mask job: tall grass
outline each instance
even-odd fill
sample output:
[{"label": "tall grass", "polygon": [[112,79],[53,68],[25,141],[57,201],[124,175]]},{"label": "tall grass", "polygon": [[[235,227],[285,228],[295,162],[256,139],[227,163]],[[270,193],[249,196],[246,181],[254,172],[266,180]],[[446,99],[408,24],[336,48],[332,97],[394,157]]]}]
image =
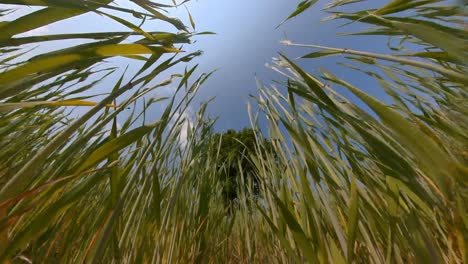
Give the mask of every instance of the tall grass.
[{"label": "tall grass", "polygon": [[[373,28],[355,35],[385,35],[401,42],[388,54],[283,41],[292,48],[304,48],[304,60],[328,56],[342,56],[339,64],[376,81],[379,91],[392,100],[390,104],[366,94],[359,88],[324,69],[314,76],[283,54],[272,67],[284,78],[276,86],[260,87],[256,102],[262,111],[254,113],[248,108],[257,136],[256,153],[250,157],[260,183],[260,197],[253,200],[247,188],[240,188],[235,213],[228,213],[223,202],[219,163],[219,143],[213,131],[214,120],[205,117],[206,103],[189,119],[186,112],[197,91],[210,75],[192,76],[196,67],[171,75],[166,73],[174,65],[189,61],[201,53],[185,54],[175,45],[188,42],[193,35],[178,19],[168,17],[161,11],[172,7],[149,1],[134,1],[139,11],[112,5],[111,1],[23,1],[0,1],[17,5],[39,5],[45,8],[12,21],[0,23],[1,64],[0,79],[0,262],[76,263],[354,263],[467,263],[467,161],[466,48],[463,10],[445,1],[392,1],[378,9],[350,13],[337,11],[343,5],[358,1],[334,1],[327,7],[334,20],[371,24]],[[21,37],[17,34],[88,12],[96,12],[129,28],[129,32],[114,32]],[[91,42],[31,57],[23,53],[28,44],[57,40],[84,38]],[[115,14],[120,12],[131,14],[143,20],[156,19],[172,24],[180,33],[148,32]],[[121,73],[104,60],[115,55],[145,61],[137,74]],[[177,88],[171,98],[147,99],[153,91],[167,84]],[[271,146],[266,147],[256,120],[266,116]],[[317,1],[303,1],[288,19],[307,11]],[[99,82],[116,80],[103,96],[96,97]],[[149,120],[152,105],[158,103],[166,109],[155,120]],[[352,100],[339,93],[343,88],[356,97]],[[79,117],[71,107],[86,109]],[[132,109],[130,115],[123,112],[128,107]]]},{"label": "tall grass", "polygon": [[[265,182],[267,205],[259,208],[288,256],[294,256],[297,261],[319,262],[428,263],[463,263],[467,261],[466,249],[467,229],[465,201],[467,197],[466,186],[467,173],[466,152],[466,84],[466,52],[463,10],[456,6],[449,6],[443,1],[395,1],[375,10],[362,10],[351,14],[332,10],[332,18],[370,24],[377,27],[354,35],[387,35],[400,42],[392,54],[377,54],[372,52],[304,44],[297,44],[287,40],[284,44],[309,49],[303,59],[311,59],[326,56],[344,56],[341,65],[375,80],[380,85],[373,87],[391,99],[390,105],[364,93],[361,89],[323,69],[314,77],[285,56],[278,58],[274,67],[288,78],[282,85],[287,96],[276,87],[262,88],[258,101],[269,120],[269,135],[276,144],[276,150],[281,160],[278,165],[267,158],[258,159],[257,164]],[[337,92],[341,86],[360,100],[351,101]],[[335,1],[329,8],[335,8],[352,1]],[[412,16],[400,16],[405,10]],[[371,111],[365,111],[359,106],[365,105]],[[303,5],[297,8],[303,12]]]}]

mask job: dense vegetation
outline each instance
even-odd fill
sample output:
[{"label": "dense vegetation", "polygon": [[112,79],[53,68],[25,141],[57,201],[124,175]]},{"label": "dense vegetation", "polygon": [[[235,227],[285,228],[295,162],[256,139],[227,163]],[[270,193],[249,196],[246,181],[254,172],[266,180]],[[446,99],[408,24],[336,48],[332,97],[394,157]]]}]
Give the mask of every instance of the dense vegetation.
[{"label": "dense vegetation", "polygon": [[[166,16],[163,11],[173,6],[145,0],[134,0],[135,10],[113,5],[111,0],[81,1],[45,0],[0,0],[2,4],[39,6],[43,8],[11,21],[0,21],[0,247],[0,263],[206,263],[467,263],[468,218],[467,214],[468,136],[466,18],[465,10],[451,1],[433,0],[394,0],[378,9],[343,12],[340,6],[353,3],[359,9],[359,0],[332,0],[326,9],[339,21],[372,25],[367,31],[348,34],[389,36],[396,44],[388,54],[296,43],[284,41],[291,48],[303,47],[306,59],[340,55],[340,65],[371,78],[390,100],[384,102],[365,93],[359,88],[324,69],[313,75],[290,58],[281,55],[271,67],[280,73],[278,85],[260,88],[256,102],[260,113],[250,113],[256,140],[248,164],[258,180],[259,199],[253,199],[252,188],[238,188],[236,211],[226,214],[219,164],[224,164],[220,152],[220,139],[213,131],[213,121],[205,116],[206,103],[195,113],[195,120],[188,120],[185,110],[210,74],[193,77],[196,65],[179,74],[167,74],[174,65],[186,63],[201,53],[180,53],[180,44],[187,44],[195,34],[177,19]],[[21,33],[89,12],[95,12],[130,29],[125,32],[84,33],[36,36],[16,36]],[[141,27],[121,18],[130,13],[144,22],[158,20],[171,24],[177,32],[145,32]],[[31,48],[35,43],[86,39],[86,44],[71,45],[63,49],[36,55]],[[145,61],[137,73],[124,73],[107,60],[115,55]],[[170,84],[178,88],[171,98],[149,98],[154,90]],[[147,112],[155,103],[166,108],[156,120],[148,120]],[[305,0],[287,19],[307,11],[317,0]],[[261,135],[257,122],[260,115],[268,121],[267,135]],[[97,87],[106,80],[116,80],[113,87],[106,87],[104,94]],[[2,16],[11,11],[9,5],[0,10]],[[345,91],[355,97],[351,100],[338,91]],[[123,114],[130,105],[131,114]],[[85,111],[77,116],[73,111]]]},{"label": "dense vegetation", "polygon": [[[250,195],[248,198],[257,199],[260,192],[260,182],[256,175],[257,174],[251,156],[257,156],[255,151],[257,139],[254,129],[245,128],[240,131],[230,129],[223,133],[216,133],[213,138],[215,144],[219,146],[213,150],[217,151],[212,153],[219,162],[215,165],[219,170],[217,174],[223,187],[222,190],[223,199],[227,208],[231,208],[236,207],[240,192]],[[267,139],[263,138],[262,143],[268,152],[272,150],[272,145]]]}]

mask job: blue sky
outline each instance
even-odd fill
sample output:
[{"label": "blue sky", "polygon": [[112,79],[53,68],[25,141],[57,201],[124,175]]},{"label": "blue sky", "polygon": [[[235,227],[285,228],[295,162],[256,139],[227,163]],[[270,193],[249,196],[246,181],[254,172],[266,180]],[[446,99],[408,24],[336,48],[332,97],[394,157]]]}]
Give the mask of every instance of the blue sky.
[{"label": "blue sky", "polygon": [[[386,52],[385,39],[374,37],[339,37],[335,33],[363,30],[367,25],[357,23],[343,28],[338,28],[343,22],[334,21],[323,23],[319,21],[329,15],[320,10],[331,0],[322,0],[306,12],[286,23],[276,30],[276,26],[292,12],[300,1],[282,0],[192,0],[186,4],[196,22],[196,31],[212,31],[218,34],[196,37],[196,43],[183,47],[188,52],[203,49],[204,55],[191,62],[189,66],[199,63],[198,74],[218,69],[201,89],[194,107],[202,101],[216,96],[208,109],[211,116],[220,116],[216,126],[217,130],[238,129],[249,125],[246,104],[250,94],[257,95],[255,76],[264,84],[268,85],[274,80],[280,78],[278,74],[264,66],[281,52],[293,59],[312,51],[302,48],[284,46],[279,42],[286,37],[293,42],[300,43],[316,44],[378,52]],[[60,33],[120,30],[129,30],[125,27],[96,14],[87,14],[82,16],[66,20],[25,34],[53,34]],[[314,75],[322,67],[349,81],[372,95],[379,97],[382,93],[372,88],[375,84],[370,79],[335,65],[336,59],[327,58],[316,60],[298,60],[299,64]],[[149,31],[175,31],[170,25],[159,21],[149,21],[143,28]],[[171,11],[170,15],[178,17],[189,25],[187,10],[183,6]],[[389,1],[383,0],[369,0],[357,5],[361,8],[382,6]],[[40,52],[63,47],[64,43],[50,42],[40,48]],[[128,64],[135,67],[140,64],[124,59],[117,59],[113,61],[123,68]],[[118,0],[117,3],[126,7],[134,7],[128,0]],[[138,21],[130,17],[124,17],[131,19],[138,25]],[[179,71],[183,70],[184,65],[180,65]],[[171,0],[159,1],[170,3]],[[18,11],[17,16],[23,13]],[[162,79],[167,78],[167,73]]]},{"label": "blue sky", "polygon": [[[335,33],[340,32],[337,27],[342,24],[335,22],[322,23],[319,21],[329,15],[320,10],[330,1],[320,1],[308,11],[284,24],[276,30],[277,25],[287,17],[296,7],[299,1],[281,0],[272,1],[268,0],[198,0],[190,3],[189,8],[196,22],[197,30],[207,30],[217,32],[216,36],[201,36],[194,47],[205,51],[204,56],[199,59],[201,70],[208,71],[215,68],[220,68],[207,82],[198,95],[203,99],[216,95],[216,99],[209,109],[212,113],[220,116],[217,126],[219,129],[240,128],[249,124],[246,108],[246,102],[249,98],[249,94],[257,94],[255,75],[265,85],[280,77],[274,72],[266,67],[264,63],[268,63],[281,52],[293,58],[306,54],[308,50],[295,47],[285,47],[279,42],[286,37],[296,43],[311,43],[332,46],[378,51],[377,45],[381,45],[385,40],[374,38],[364,41],[360,38],[346,37],[337,37]],[[316,60],[300,60],[299,64],[304,66],[309,71],[313,73],[320,67],[324,67],[336,73],[340,77],[350,72],[333,65],[337,61],[328,59]],[[361,6],[380,6],[387,1],[373,0]],[[341,31],[351,30],[358,31],[363,29],[363,24],[347,27]],[[370,80],[358,77],[352,79],[357,85],[362,84]],[[185,10],[180,10],[181,17]]]}]

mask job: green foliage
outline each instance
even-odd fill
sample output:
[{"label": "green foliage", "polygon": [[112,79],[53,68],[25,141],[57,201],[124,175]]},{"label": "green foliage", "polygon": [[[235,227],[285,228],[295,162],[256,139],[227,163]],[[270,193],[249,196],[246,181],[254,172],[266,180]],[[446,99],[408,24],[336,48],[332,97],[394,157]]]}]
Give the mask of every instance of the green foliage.
[{"label": "green foliage", "polygon": [[[226,206],[232,206],[239,197],[239,192],[246,192],[253,196],[249,198],[256,198],[260,193],[260,188],[259,183],[251,156],[256,155],[257,141],[256,134],[252,129],[244,128],[242,131],[228,130],[224,133],[214,134],[214,141],[218,148],[212,155],[217,156],[219,163],[216,167],[218,168],[220,180],[223,185],[222,195]],[[264,146],[271,147],[271,143],[266,139],[261,136],[260,140]]]},{"label": "green foliage", "polygon": [[[270,87],[259,86],[258,114],[251,113],[252,129],[216,134],[212,132],[214,121],[205,117],[206,103],[190,117],[186,111],[198,90],[210,75],[192,76],[197,66],[186,69],[181,75],[166,73],[176,64],[188,62],[202,53],[184,54],[176,45],[189,42],[196,32],[189,32],[179,19],[167,17],[163,11],[174,6],[150,1],[134,0],[135,10],[117,6],[110,1],[0,0],[1,4],[32,5],[45,7],[12,21],[0,23],[0,207],[0,263],[32,262],[37,263],[413,263],[467,263],[467,225],[468,126],[465,28],[466,12],[447,1],[391,1],[379,9],[341,12],[338,7],[354,3],[358,10],[360,0],[331,1],[326,10],[338,21],[369,24],[373,27],[363,32],[347,33],[359,36],[383,35],[399,42],[399,47],[390,46],[391,54],[285,42],[305,49],[303,59],[325,59],[329,56],[340,56],[340,65],[376,81],[374,87],[390,99],[385,102],[368,94],[364,90],[324,69],[312,74],[283,54],[273,67],[287,78]],[[101,14],[112,23],[121,23],[130,29],[125,32],[97,32],[21,37],[19,33],[91,12]],[[89,42],[33,56],[28,45],[57,40],[85,39]],[[143,23],[154,18],[170,24],[179,32],[148,32],[121,17],[120,13],[132,15]],[[121,73],[108,59],[116,56],[145,61],[136,74]],[[148,98],[155,90],[171,84],[178,88],[172,97]],[[315,1],[302,1],[288,19],[314,8]],[[234,189],[237,209],[227,218],[225,202]],[[267,121],[268,141],[260,134],[257,121],[261,114]],[[148,121],[154,103],[164,107],[162,114]],[[99,85],[106,80],[115,82],[102,96]],[[351,100],[339,93],[344,90],[359,99]],[[235,178],[235,188],[225,186]],[[189,14],[190,25],[195,28],[194,18]],[[10,11],[0,10],[1,17]]]},{"label": "green foliage", "polygon": [[[173,220],[189,211],[198,212],[201,207],[208,208],[209,200],[200,199],[200,204],[187,201],[187,192],[195,185],[198,192],[191,192],[192,197],[206,197],[207,186],[212,185],[209,176],[199,183],[186,179],[189,159],[199,159],[200,154],[181,147],[181,132],[189,122],[183,114],[207,76],[191,77],[194,68],[169,76],[166,72],[176,64],[188,62],[202,53],[183,54],[175,45],[190,42],[190,37],[198,33],[188,31],[178,19],[168,17],[159,11],[173,7],[146,1],[134,1],[136,10],[118,7],[109,1],[0,1],[1,4],[38,5],[43,8],[1,25],[0,107],[1,113],[0,144],[2,148],[0,167],[0,263],[30,258],[34,262],[58,263],[79,262],[106,262],[119,259],[128,262],[139,262],[157,258],[153,251],[159,249],[158,260],[183,259],[182,252],[189,252],[191,247],[199,247],[203,239],[193,240],[198,234],[195,230],[187,233],[187,248],[177,247],[178,253],[166,245],[175,245],[175,238],[165,234],[178,234],[191,225],[211,230],[213,223],[207,220],[205,212],[197,218]],[[111,23],[121,23],[131,30],[123,32],[98,32],[22,37],[17,34],[72,17],[93,12],[103,15]],[[27,45],[42,45],[49,41],[86,39],[88,43],[75,45],[33,56]],[[207,146],[206,141],[196,139],[195,135],[211,129],[211,123],[202,121],[204,109],[191,124],[186,139],[191,146]],[[136,74],[121,74],[108,59],[117,56],[146,61]],[[161,20],[173,25],[180,32],[145,32],[141,26],[150,19]],[[145,99],[158,88],[173,84],[178,88],[172,98]],[[155,103],[162,103],[165,110],[156,120],[146,121],[146,113]],[[142,22],[137,26],[118,17],[128,13]],[[102,83],[112,83],[116,83],[102,94]],[[189,166],[200,166],[204,160],[198,160]],[[183,93],[183,86],[192,93]],[[166,236],[167,240],[155,239]]]},{"label": "green foliage", "polygon": [[[384,54],[284,41],[286,45],[306,48],[319,49],[302,58],[314,59],[326,56],[345,55],[339,64],[375,80],[380,85],[373,88],[391,97],[391,105],[371,96],[325,69],[313,76],[285,56],[277,59],[275,69],[280,69],[289,78],[282,86],[288,90],[288,98],[278,92],[278,87],[263,87],[258,101],[269,120],[270,138],[290,138],[290,142],[276,145],[275,152],[292,153],[281,156],[280,164],[295,160],[283,174],[265,176],[264,181],[270,185],[266,196],[271,198],[263,215],[274,233],[286,226],[288,231],[280,240],[283,247],[298,248],[295,258],[312,263],[353,263],[463,263],[467,261],[466,244],[467,237],[466,206],[460,203],[467,198],[466,186],[467,164],[460,149],[467,145],[467,137],[463,131],[467,120],[466,101],[467,69],[464,63],[467,50],[461,38],[467,34],[460,22],[467,17],[457,6],[430,5],[439,1],[395,1],[379,9],[358,11],[353,13],[330,11],[335,19],[345,19],[379,26],[356,35],[386,35],[400,42],[399,48],[391,47],[395,54]],[[339,94],[337,87],[346,89],[360,99],[359,104]],[[413,17],[392,16],[409,9]],[[336,7],[354,1],[337,1],[329,6]],[[298,246],[309,243],[314,253]],[[364,105],[372,111],[365,111],[358,105]],[[260,159],[260,165],[273,164]],[[284,182],[278,187],[277,181]]]}]

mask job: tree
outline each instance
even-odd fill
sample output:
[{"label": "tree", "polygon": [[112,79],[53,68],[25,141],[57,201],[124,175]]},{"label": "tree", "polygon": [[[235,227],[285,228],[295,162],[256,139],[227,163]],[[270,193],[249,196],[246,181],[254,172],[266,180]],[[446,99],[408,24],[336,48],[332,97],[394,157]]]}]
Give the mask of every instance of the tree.
[{"label": "tree", "polygon": [[[218,133],[214,135],[215,144],[219,144],[219,153],[213,153],[218,156],[218,166],[219,172],[219,176],[223,186],[222,192],[225,205],[230,207],[239,197],[239,191],[246,191],[252,198],[257,198],[260,192],[260,184],[259,180],[256,176],[255,168],[250,157],[257,154],[255,146],[256,142],[255,133],[253,129],[245,128],[240,131],[228,130],[224,133]],[[263,146],[269,146],[272,144],[265,138]]]}]

